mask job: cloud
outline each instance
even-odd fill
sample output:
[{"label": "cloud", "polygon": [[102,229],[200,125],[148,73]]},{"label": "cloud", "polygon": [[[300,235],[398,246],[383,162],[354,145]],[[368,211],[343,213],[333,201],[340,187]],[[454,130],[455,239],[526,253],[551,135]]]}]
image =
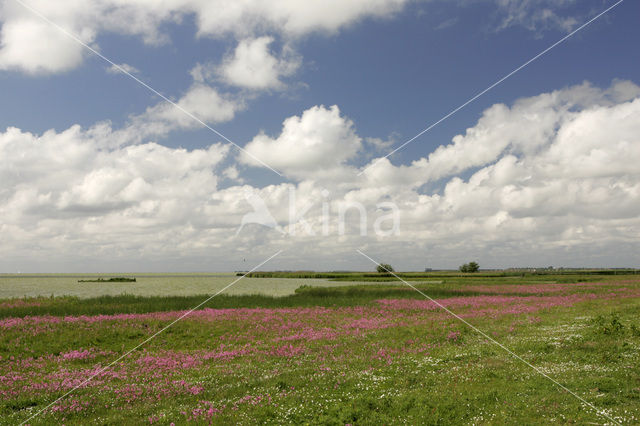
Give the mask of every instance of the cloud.
[{"label": "cloud", "polygon": [[61,133],[52,130],[38,136],[12,127],[0,134],[0,176],[3,183],[0,193],[0,226],[8,252],[3,249],[3,255],[13,255],[10,250],[21,252],[50,251],[51,256],[105,256],[116,257],[122,252],[150,253],[169,242],[163,239],[174,233],[189,233],[189,227],[203,228],[214,219],[205,217],[205,211],[212,205],[211,196],[217,189],[217,169],[229,150],[228,146],[215,144],[205,149],[194,150],[174,149],[151,143],[115,148],[105,147],[92,138],[92,133],[74,126]]},{"label": "cloud", "polygon": [[85,48],[51,24],[42,19],[37,12],[93,48],[99,50],[96,40],[99,34],[107,32],[141,37],[146,44],[155,45],[167,42],[169,38],[160,31],[160,27],[163,23],[174,22],[180,18],[181,12],[165,5],[153,4],[140,0],[124,3],[113,0],[94,2],[73,1],[51,2],[44,0],[32,0],[27,3],[36,13],[16,2],[2,2],[0,13],[2,27],[0,34],[0,69],[9,70],[19,70],[33,74],[56,73],[67,71],[81,64],[86,54]]},{"label": "cloud", "polygon": [[[630,82],[618,81],[606,90],[596,89],[588,83],[519,100],[510,107],[499,104],[487,109],[476,125],[454,139],[452,144],[440,147],[427,157],[416,161],[409,166],[394,166],[386,161],[372,168],[367,178],[373,188],[386,184],[394,185],[400,196],[396,202],[405,203],[402,226],[415,236],[444,244],[462,240],[481,251],[497,244],[507,244],[523,253],[528,251],[526,244],[546,249],[568,249],[588,245],[601,248],[608,244],[613,253],[617,244],[628,244],[638,235],[640,223],[640,169],[634,164],[640,156],[640,88]],[[442,190],[427,194],[418,192],[422,185],[447,178]],[[474,171],[466,181],[457,175],[469,171]],[[415,189],[400,193],[399,184]],[[355,194],[365,191],[366,185],[360,185]]]},{"label": "cloud", "polygon": [[[3,158],[11,161],[2,161],[3,201],[8,202],[3,217],[12,216],[11,209],[13,201],[27,198],[23,194],[37,194],[34,199],[47,200],[47,208],[43,211],[56,210],[62,213],[84,208],[98,212],[104,206],[124,204],[139,205],[149,198],[158,197],[156,201],[161,202],[162,194],[169,195],[168,203],[175,202],[175,198],[192,197],[187,192],[202,194],[215,191],[217,178],[212,172],[228,151],[228,147],[215,144],[206,149],[188,151],[184,149],[172,149],[153,143],[148,143],[115,148],[104,146],[92,138],[92,133],[76,125],[60,133],[50,130],[39,136],[12,127],[0,134],[0,146]],[[29,208],[28,212],[37,216],[39,212]]]},{"label": "cloud", "polygon": [[[637,245],[634,239],[640,236],[640,171],[635,164],[640,155],[640,87],[628,81],[615,81],[609,88],[601,89],[586,83],[516,101],[513,105],[497,104],[487,109],[476,124],[427,156],[407,165],[395,165],[386,159],[371,167],[359,180],[349,173],[356,167],[350,163],[360,152],[340,157],[339,143],[318,144],[323,148],[313,151],[316,155],[296,152],[285,131],[277,138],[257,139],[264,152],[273,151],[285,157],[279,167],[301,180],[299,187],[309,189],[331,188],[331,209],[335,212],[341,203],[358,201],[366,206],[369,217],[375,217],[376,205],[384,201],[392,201],[400,207],[401,230],[397,238],[378,243],[376,237],[359,238],[355,234],[334,240],[336,246],[350,247],[358,244],[389,253],[397,250],[407,256],[407,251],[415,250],[419,253],[434,247],[453,256],[475,256],[476,252],[495,265],[527,264],[534,255],[538,260],[553,252],[548,261],[579,265],[580,255],[602,260],[600,265],[636,262],[639,258],[617,248]],[[314,208],[307,213],[307,220],[319,229],[322,197],[317,195]],[[329,174],[318,173],[313,166],[321,158],[320,151],[327,157],[336,156],[332,163],[321,166],[333,171]],[[291,170],[298,158],[310,160],[305,171]],[[321,134],[320,122],[313,121],[315,131]],[[455,267],[442,256],[440,263]],[[292,140],[302,140],[295,131]],[[598,253],[606,248],[611,256]],[[305,120],[295,116],[294,124]],[[471,176],[463,180],[462,174]]]},{"label": "cloud", "polygon": [[396,144],[396,135],[391,135],[393,136],[386,140],[380,138],[372,137],[367,137],[364,139],[365,143],[369,146],[376,152],[387,152],[391,150],[395,142]]},{"label": "cloud", "polygon": [[[246,148],[285,172],[294,181],[258,185],[245,170],[254,163],[241,155],[229,156],[229,145],[215,144],[200,150],[173,149],[150,143],[115,147],[109,142],[117,131],[102,123],[85,130],[76,125],[62,132],[49,131],[38,136],[12,127],[0,134],[0,230],[3,236],[0,265],[34,270],[39,259],[51,259],[59,264],[90,265],[120,264],[135,259],[139,269],[200,269],[216,263],[216,269],[242,269],[233,259],[254,256],[256,264],[280,249],[289,249],[271,268],[369,268],[368,263],[360,263],[354,249],[385,259],[399,268],[454,267],[475,258],[484,266],[534,265],[616,266],[635,265],[640,259],[640,170],[636,164],[640,154],[640,87],[628,81],[616,81],[608,88],[598,88],[586,83],[487,108],[474,125],[425,157],[403,165],[384,160],[359,177],[355,163],[365,147],[352,122],[335,107],[316,106],[285,120],[279,136],[255,135]],[[296,235],[250,224],[234,237],[243,217],[253,211],[245,196],[248,192],[262,199],[278,226]],[[401,223],[397,235],[374,235],[373,223],[385,213],[384,201],[397,205]],[[347,211],[344,235],[339,235],[338,212],[357,201],[365,207],[368,236],[360,236],[358,210]],[[303,218],[290,226],[290,204]],[[329,212],[328,233],[323,235],[325,208]],[[220,178],[231,186],[220,187]],[[306,232],[307,224],[316,234]]]},{"label": "cloud", "polygon": [[[112,132],[109,121],[95,126],[91,130],[97,138],[108,139],[112,146],[144,142],[150,137],[165,137],[171,132],[178,130],[190,130],[204,127],[201,122],[211,125],[232,120],[237,112],[246,108],[244,99],[226,94],[222,94],[212,87],[206,84],[194,82],[180,98],[175,101],[176,106],[162,99],[156,104],[147,108],[143,113],[131,115],[126,126],[122,128]],[[99,135],[104,127],[108,135]]]},{"label": "cloud", "polygon": [[458,18],[453,17],[455,18],[450,18],[443,21],[441,23],[434,27],[435,30],[442,30],[447,29],[454,26],[458,23]]},{"label": "cloud", "polygon": [[270,37],[260,37],[255,39],[247,39],[240,41],[233,54],[225,57],[221,65],[215,71],[225,83],[243,88],[260,90],[269,89],[280,89],[285,87],[280,78],[290,76],[296,72],[301,64],[301,58],[289,47],[285,45],[279,58],[274,56],[269,47],[274,40]]},{"label": "cloud", "polygon": [[231,166],[223,170],[223,176],[228,179],[239,183],[243,183],[244,179],[240,177],[240,173],[237,167],[235,166]]},{"label": "cloud", "polygon": [[486,109],[474,127],[467,129],[465,133],[454,137],[451,144],[442,145],[426,157],[414,161],[410,167],[392,167],[387,160],[376,163],[377,159],[371,160],[372,167],[366,169],[365,174],[374,180],[401,180],[407,184],[420,185],[492,163],[502,156],[510,154],[523,155],[533,155],[543,150],[558,133],[558,129],[577,117],[576,110],[583,111],[589,108],[608,107],[640,96],[640,87],[628,81],[614,81],[611,87],[604,90],[594,87],[587,82],[576,86],[517,100],[511,107],[501,104],[496,104]]},{"label": "cloud", "polygon": [[167,102],[163,101],[154,106],[147,109],[144,114],[132,118],[135,123],[142,122],[142,127],[147,126],[152,129],[147,131],[151,134],[164,134],[176,128],[196,128],[202,125],[183,111],[187,111],[205,123],[218,123],[231,120],[237,111],[243,108],[243,102],[232,99],[228,96],[219,94],[217,90],[207,85],[194,83],[181,98],[176,101],[177,107]]},{"label": "cloud", "polygon": [[[47,72],[61,72],[70,70],[81,64],[83,59],[83,52],[76,43],[58,30],[45,23],[32,19],[14,19],[16,20],[5,21],[0,32],[1,43],[0,52],[0,69],[4,70],[17,69],[23,70],[28,73],[35,74]],[[85,37],[90,42],[93,36]]]},{"label": "cloud", "polygon": [[[79,1],[51,2],[47,0],[34,0],[29,2],[30,6],[66,30],[76,35],[85,43],[99,50],[95,43],[99,34],[112,33],[141,37],[146,44],[157,45],[169,42],[168,35],[162,31],[165,24],[178,22],[194,16],[197,26],[197,36],[219,38],[231,35],[239,40],[254,39],[266,34],[279,35],[291,41],[314,32],[333,33],[366,17],[386,17],[402,9],[407,0],[354,0],[350,1],[330,0],[323,2],[298,2],[286,0],[229,2],[225,0],[176,0],[169,2],[150,2],[145,0],[85,2]],[[65,72],[81,64],[85,53],[80,45],[25,8],[14,2],[4,2],[1,6],[2,29],[0,33],[0,69],[14,69],[34,74]]]},{"label": "cloud", "polygon": [[106,69],[108,73],[113,74],[118,74],[123,73],[123,70],[130,74],[135,74],[139,73],[139,70],[133,66],[130,65],[126,63],[116,65],[112,65]]},{"label": "cloud", "polygon": [[[287,0],[229,2],[225,0],[176,0],[165,2],[103,0],[98,2],[31,0],[28,5],[96,50],[101,50],[97,42],[101,34],[114,34],[138,37],[148,46],[157,46],[171,42],[166,24],[179,24],[193,18],[196,24],[196,37],[223,39],[230,36],[239,42],[233,55],[226,57],[216,73],[230,84],[255,89],[282,88],[280,78],[290,76],[300,65],[301,59],[292,49],[295,42],[312,33],[333,34],[367,18],[390,18],[404,9],[411,0],[327,0],[323,2],[298,2]],[[33,74],[61,73],[79,67],[88,53],[82,46],[36,15],[16,2],[4,2],[0,7],[0,70],[15,70]],[[588,17],[575,10],[576,0],[485,0],[494,3],[499,22],[495,26],[497,31],[519,26],[539,34],[550,29],[570,32]],[[276,56],[268,47],[274,38],[282,39],[286,47]],[[443,21],[437,28],[445,28],[456,22],[454,17]],[[598,8],[598,3],[593,0],[593,6]],[[435,8],[436,1],[428,5]]]},{"label": "cloud", "polygon": [[[196,36],[221,39],[231,36],[239,41],[238,49],[223,67],[223,74],[231,83],[251,87],[272,87],[278,76],[285,76],[288,69],[297,67],[298,58],[285,49],[280,58],[273,56],[263,44],[272,37],[280,37],[288,45],[312,33],[333,34],[367,18],[389,18],[402,11],[411,0],[326,0],[322,2],[299,2],[286,0],[229,2],[225,0],[173,0],[169,2],[150,2],[146,0],[63,1],[31,0],[29,5],[67,31],[78,36],[83,42],[99,50],[99,46],[96,41],[100,35],[109,33],[139,37],[146,45],[157,46],[171,42],[166,28],[168,24],[182,23],[193,18],[196,24]],[[0,33],[0,70],[18,70],[33,74],[58,73],[73,69],[80,65],[87,53],[82,46],[16,2],[4,2],[0,7],[2,26]],[[495,5],[499,22],[495,25],[497,31],[517,26],[539,33],[552,29],[569,33],[588,17],[582,12],[575,12],[576,0],[485,0]],[[260,71],[255,78],[243,71],[256,65]],[[445,28],[454,23],[455,17],[443,21],[438,28]],[[592,7],[599,8],[599,2],[591,0]]]},{"label": "cloud", "polygon": [[[544,31],[555,30],[567,33],[572,31],[588,18],[583,12],[577,12],[571,8],[576,4],[576,0],[495,0],[501,18],[496,30],[500,31],[515,26],[522,27],[539,35]],[[599,6],[600,2],[591,2],[593,6]]]},{"label": "cloud", "polygon": [[254,158],[258,158],[292,178],[337,177],[336,172],[343,172],[344,164],[356,154],[361,148],[361,138],[357,136],[350,120],[340,115],[339,108],[335,105],[329,108],[322,106],[315,106],[303,112],[301,116],[294,116],[287,119],[283,122],[282,133],[275,139],[263,133],[256,136],[245,146],[246,153],[241,153],[240,162],[251,165],[259,165]]},{"label": "cloud", "polygon": [[371,17],[387,17],[401,10],[409,2],[405,0],[354,0],[347,2],[339,0],[329,0],[322,2],[307,2],[303,3],[284,0],[277,0],[266,2],[251,0],[244,2],[240,5],[219,0],[219,1],[202,1],[199,5],[197,14],[199,29],[199,34],[216,36],[228,34],[244,37],[266,30],[284,35],[291,38],[303,36],[312,32],[320,32],[333,33],[364,18]]}]

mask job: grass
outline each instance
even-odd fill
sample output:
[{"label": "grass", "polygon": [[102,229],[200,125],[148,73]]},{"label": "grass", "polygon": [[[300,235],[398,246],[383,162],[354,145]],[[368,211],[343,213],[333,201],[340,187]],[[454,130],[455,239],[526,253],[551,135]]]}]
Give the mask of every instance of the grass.
[{"label": "grass", "polygon": [[[172,424],[238,424],[466,424],[559,423],[566,424],[611,423],[531,369],[401,284],[386,283],[329,288],[301,287],[295,294],[282,297],[256,295],[214,297],[211,305],[180,322],[30,422],[34,424]],[[493,279],[486,277],[444,279],[444,283],[420,283],[419,287],[619,422],[630,425],[640,422],[640,280],[629,277],[600,277],[595,281],[579,283],[576,276],[563,283],[538,277]],[[178,297],[107,296],[90,299],[72,297],[0,300],[0,425],[21,422],[114,359],[176,318],[180,311],[204,299],[198,296]]]}]

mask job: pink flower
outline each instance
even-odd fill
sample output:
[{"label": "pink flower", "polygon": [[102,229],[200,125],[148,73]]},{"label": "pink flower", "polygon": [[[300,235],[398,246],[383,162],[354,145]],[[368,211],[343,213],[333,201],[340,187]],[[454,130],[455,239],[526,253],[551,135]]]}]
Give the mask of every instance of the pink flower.
[{"label": "pink flower", "polygon": [[457,341],[459,338],[461,334],[459,331],[452,331],[447,335],[447,339],[450,341]]},{"label": "pink flower", "polygon": [[61,353],[61,357],[66,360],[81,359],[94,358],[89,350],[73,350],[62,354]]}]

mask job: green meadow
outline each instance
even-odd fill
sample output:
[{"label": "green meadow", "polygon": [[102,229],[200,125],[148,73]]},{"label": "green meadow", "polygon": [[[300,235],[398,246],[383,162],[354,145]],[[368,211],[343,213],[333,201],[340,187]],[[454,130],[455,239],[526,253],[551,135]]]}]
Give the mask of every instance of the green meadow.
[{"label": "green meadow", "polygon": [[[208,298],[207,293],[161,293],[170,283],[197,291],[196,282],[214,283],[214,278],[149,277],[147,295],[96,289],[93,297],[85,292],[51,296],[45,291],[48,278],[40,277],[40,297],[5,297],[0,302],[0,424],[164,424],[514,424],[638,424],[640,417],[640,275],[574,274],[504,276],[447,274],[415,277],[411,284],[438,302],[434,303],[402,282],[377,282],[382,277],[360,275],[358,281],[305,278],[254,277],[247,281],[261,292],[219,295],[186,316],[190,309]],[[296,288],[286,294],[266,291],[274,280]],[[59,291],[81,278],[57,277]],[[227,284],[238,278],[226,274],[215,279]],[[135,286],[146,282],[147,276],[136,275]],[[98,283],[119,288],[121,283]]]}]

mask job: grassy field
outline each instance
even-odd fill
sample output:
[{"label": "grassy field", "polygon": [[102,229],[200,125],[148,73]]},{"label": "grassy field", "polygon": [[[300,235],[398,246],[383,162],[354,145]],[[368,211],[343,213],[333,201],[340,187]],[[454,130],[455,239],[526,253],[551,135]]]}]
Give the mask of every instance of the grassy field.
[{"label": "grassy field", "polygon": [[211,424],[261,423],[284,424],[547,424],[635,424],[640,422],[640,276],[563,275],[512,277],[444,277],[438,282],[414,282],[416,286],[597,408],[600,414],[405,285],[396,283],[360,284],[333,288],[306,286],[283,297],[263,295],[219,296],[106,370],[100,369],[179,317],[207,296],[130,296],[13,298],[0,301],[0,424],[19,424],[77,386],[82,386],[31,420],[29,424]]}]

